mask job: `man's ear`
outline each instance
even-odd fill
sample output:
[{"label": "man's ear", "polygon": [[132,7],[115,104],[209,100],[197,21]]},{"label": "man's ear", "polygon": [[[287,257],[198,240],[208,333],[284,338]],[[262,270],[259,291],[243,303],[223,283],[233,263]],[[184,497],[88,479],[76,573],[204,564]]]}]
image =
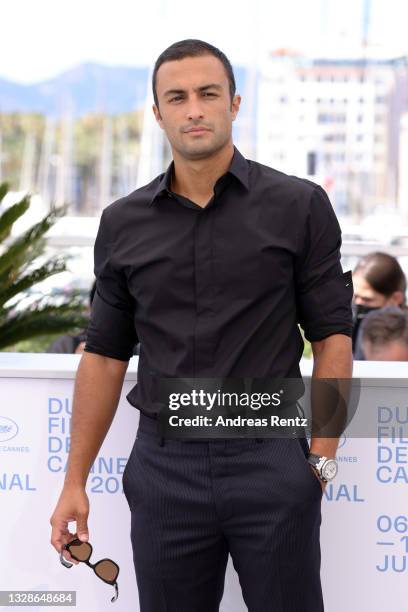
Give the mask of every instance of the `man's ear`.
[{"label": "man's ear", "polygon": [[388,303],[393,305],[400,306],[403,304],[404,300],[404,294],[401,290],[397,290],[392,293],[388,301]]},{"label": "man's ear", "polygon": [[162,120],[159,109],[158,108],[155,103],[154,105],[153,103],[152,108],[156,121],[163,130]]},{"label": "man's ear", "polygon": [[236,118],[237,114],[238,114],[241,101],[241,96],[237,93],[233,98],[231,105],[231,110],[232,118],[233,122]]}]

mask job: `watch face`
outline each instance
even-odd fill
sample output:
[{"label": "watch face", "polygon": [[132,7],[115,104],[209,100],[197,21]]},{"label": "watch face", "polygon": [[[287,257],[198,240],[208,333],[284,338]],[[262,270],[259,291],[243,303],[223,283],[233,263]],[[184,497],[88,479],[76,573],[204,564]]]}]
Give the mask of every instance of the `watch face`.
[{"label": "watch face", "polygon": [[338,469],[337,462],[332,459],[328,459],[324,464],[322,468],[322,475],[326,480],[330,480],[334,478],[336,476]]}]

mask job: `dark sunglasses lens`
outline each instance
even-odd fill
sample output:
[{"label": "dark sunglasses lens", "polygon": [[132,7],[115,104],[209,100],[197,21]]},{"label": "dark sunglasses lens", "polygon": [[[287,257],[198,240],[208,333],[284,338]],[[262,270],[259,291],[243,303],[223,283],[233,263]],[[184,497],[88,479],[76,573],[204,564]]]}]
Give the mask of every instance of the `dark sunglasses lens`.
[{"label": "dark sunglasses lens", "polygon": [[79,543],[73,543],[69,545],[69,549],[73,556],[80,561],[87,561],[90,557],[92,552],[92,548],[89,543],[85,542]]},{"label": "dark sunglasses lens", "polygon": [[109,581],[115,581],[117,577],[119,572],[118,568],[112,561],[108,560],[102,560],[95,565],[94,570],[97,575],[104,580]]}]

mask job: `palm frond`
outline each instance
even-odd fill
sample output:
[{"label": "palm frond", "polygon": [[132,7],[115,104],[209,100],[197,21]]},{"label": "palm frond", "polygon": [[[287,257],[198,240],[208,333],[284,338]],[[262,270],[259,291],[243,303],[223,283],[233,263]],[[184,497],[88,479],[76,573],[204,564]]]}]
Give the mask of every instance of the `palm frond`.
[{"label": "palm frond", "polygon": [[29,273],[20,277],[16,282],[11,283],[0,283],[0,307],[13,297],[55,274],[62,272],[66,270],[66,262],[64,257],[48,261],[40,267]]},{"label": "palm frond", "polygon": [[0,184],[0,203],[4,198],[7,193],[8,193],[9,189],[9,185],[7,182],[3,182],[1,183]]},{"label": "palm frond", "polygon": [[[12,227],[16,220],[20,217],[26,212],[30,205],[30,196],[26,195],[18,202],[14,204],[5,210],[0,216],[0,241],[4,240],[10,235]],[[1,191],[0,193],[0,201],[1,199]],[[0,185],[0,191],[2,186]]]},{"label": "palm frond", "polygon": [[45,330],[49,333],[62,333],[70,331],[74,329],[80,330],[86,328],[89,318],[83,314],[79,313],[69,303],[61,306],[49,306],[37,311],[20,313],[14,317],[10,318],[5,324],[0,326],[0,349],[4,349],[15,344],[21,340],[44,334]]},{"label": "palm frond", "polygon": [[11,267],[16,267],[16,261],[18,262],[20,258],[25,256],[25,262],[27,259],[27,255],[33,247],[39,243],[39,248],[45,248],[45,240],[44,235],[56,221],[59,217],[64,215],[67,211],[67,206],[63,205],[53,209],[42,219],[36,223],[20,236],[14,240],[12,244],[8,248],[0,257],[0,274],[2,274]]},{"label": "palm frond", "polygon": [[[39,221],[12,241],[8,241],[13,223],[26,212],[30,205],[31,196],[27,195],[11,206],[0,215],[0,287],[0,351],[38,336],[53,335],[85,329],[89,320],[84,309],[84,292],[80,290],[72,290],[51,295],[40,294],[38,298],[35,297],[35,285],[55,274],[65,271],[70,255],[56,256],[45,259],[46,233],[58,219],[67,213],[68,205],[54,207]],[[8,184],[3,182],[0,186],[0,203],[8,191]],[[3,243],[7,238],[7,244]]]}]

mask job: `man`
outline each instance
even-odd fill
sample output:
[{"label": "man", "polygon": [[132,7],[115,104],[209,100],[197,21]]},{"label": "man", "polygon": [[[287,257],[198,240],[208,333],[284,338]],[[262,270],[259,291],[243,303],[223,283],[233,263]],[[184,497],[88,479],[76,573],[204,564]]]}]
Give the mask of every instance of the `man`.
[{"label": "man", "polygon": [[341,230],[329,200],[320,186],[245,159],[232,143],[232,126],[241,105],[230,62],[222,52],[203,41],[187,40],[173,44],[160,55],[153,71],[154,114],[171,145],[173,160],[166,173],[104,209],[94,250],[97,286],[85,352],[78,369],[74,394],[71,448],[63,492],[51,519],[54,548],[75,537],[67,531],[67,517],[77,518],[77,533],[87,535],[88,501],[85,492],[86,476],[113,419],[132,347],[138,337],[141,343],[138,382],[126,398],[141,411],[138,433],[123,476],[124,491],[131,510],[131,536],[141,612],[216,612],[222,598],[228,553],[238,573],[244,600],[250,612],[322,612],[319,535],[325,458],[335,458],[338,438],[313,438],[311,452],[318,456],[316,468],[307,462],[308,449],[297,438],[251,439],[173,440],[159,434],[154,390],[161,378],[274,377],[299,377],[303,342],[297,323],[301,323],[314,351],[314,377],[351,377],[352,289],[351,272],[343,273],[340,263]]},{"label": "man", "polygon": [[396,306],[389,306],[375,310],[367,314],[361,326],[362,344],[363,349],[366,360],[385,361],[408,361],[408,313],[406,309],[402,309]]}]

